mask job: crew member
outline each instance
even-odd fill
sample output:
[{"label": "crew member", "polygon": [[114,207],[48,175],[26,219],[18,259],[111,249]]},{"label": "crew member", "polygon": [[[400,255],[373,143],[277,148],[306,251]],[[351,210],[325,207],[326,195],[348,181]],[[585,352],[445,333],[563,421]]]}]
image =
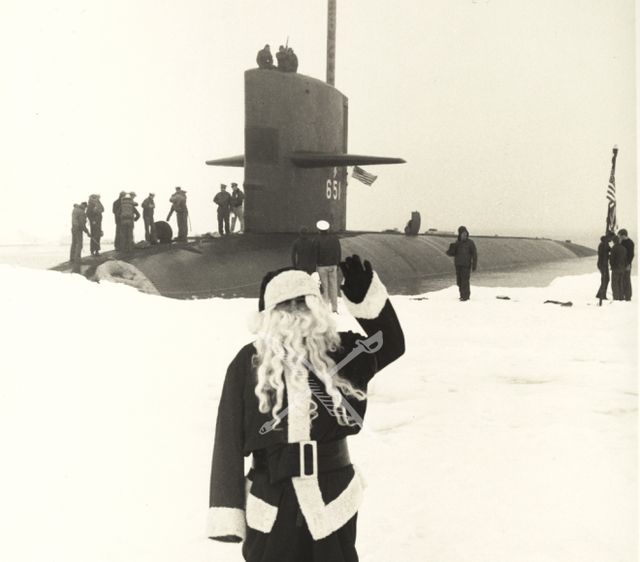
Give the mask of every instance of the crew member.
[{"label": "crew member", "polygon": [[633,262],[635,252],[634,243],[628,236],[628,231],[625,229],[621,229],[618,233],[622,245],[625,247],[627,256],[627,262],[623,278],[623,298],[627,301],[631,301],[632,294],[631,277],[632,262]]},{"label": "crew member", "polygon": [[337,313],[338,311],[337,299],[338,293],[338,280],[337,275],[338,265],[341,259],[341,247],[339,239],[335,233],[329,233],[330,225],[326,220],[321,220],[316,223],[319,234],[314,240],[313,251],[315,255],[317,271],[321,280],[322,291],[325,302],[331,306],[332,312]]},{"label": "crew member", "polygon": [[72,271],[75,273],[80,273],[81,269],[80,270],[81,255],[83,243],[83,233],[85,233],[89,236],[91,236],[89,231],[86,226],[87,218],[85,213],[87,206],[87,202],[83,202],[80,204],[74,204],[72,214],[72,225],[71,229],[72,237],[72,241],[70,251],[70,261],[72,264]]},{"label": "crew member", "polygon": [[101,249],[100,241],[103,235],[102,226],[102,220],[104,208],[100,200],[100,194],[93,194],[89,197],[86,214],[89,221],[90,231],[90,251],[92,256],[98,256]]},{"label": "crew member", "polygon": [[184,190],[178,186],[175,190],[174,194],[169,198],[172,205],[170,212],[166,220],[169,221],[171,214],[175,212],[176,214],[178,226],[178,232],[177,241],[186,243],[188,234],[188,215],[186,190]]},{"label": "crew member", "polygon": [[120,202],[120,218],[121,240],[121,250],[125,252],[132,252],[134,248],[134,222],[140,218],[140,214],[136,208],[137,204],[134,200],[136,194],[132,192],[130,193],[125,193]]},{"label": "crew member", "polygon": [[613,246],[611,249],[609,258],[611,267],[611,282],[613,297],[614,300],[624,300],[625,296],[624,291],[624,278],[627,267],[627,250],[621,243],[619,236],[613,236]]},{"label": "crew member", "polygon": [[125,195],[125,191],[121,191],[117,199],[113,202],[112,209],[114,216],[115,224],[115,228],[114,247],[117,252],[122,249],[121,239],[120,216],[120,210],[121,198]]},{"label": "crew member", "polygon": [[596,298],[603,300],[607,300],[607,290],[610,279],[609,270],[609,256],[610,252],[609,237],[603,235],[600,239],[600,243],[598,247],[598,254],[597,267],[601,274],[601,284],[596,296]]},{"label": "crew member", "polygon": [[302,226],[299,231],[299,236],[294,242],[292,248],[292,264],[295,269],[304,271],[310,274],[316,271],[316,260],[315,247],[313,238],[309,235],[307,227]]},{"label": "crew member", "polygon": [[218,231],[221,236],[229,233],[229,223],[231,199],[230,195],[226,190],[226,184],[220,184],[220,190],[213,199],[213,202],[217,205],[217,209]]},{"label": "crew member", "polygon": [[244,233],[244,214],[243,210],[244,194],[238,187],[237,183],[233,182],[231,183],[232,191],[230,200],[231,222],[230,232],[231,230],[232,234],[235,230],[236,218],[239,223],[239,232]]},{"label": "crew member", "polygon": [[451,244],[446,252],[448,256],[454,257],[454,263],[456,271],[456,279],[459,289],[460,301],[468,301],[470,298],[470,279],[471,271],[476,271],[478,257],[475,243],[469,239],[469,233],[466,227],[460,226],[458,229],[458,237],[457,241]]},{"label": "crew member", "polygon": [[274,68],[272,55],[270,51],[270,45],[266,44],[264,48],[258,51],[257,58],[256,60],[259,68],[264,69],[272,69]]},{"label": "crew member", "polygon": [[154,200],[155,194],[150,192],[149,195],[141,204],[143,211],[142,213],[143,217],[145,232],[145,240],[153,244],[157,244],[158,240],[156,234],[154,216],[155,204]]}]

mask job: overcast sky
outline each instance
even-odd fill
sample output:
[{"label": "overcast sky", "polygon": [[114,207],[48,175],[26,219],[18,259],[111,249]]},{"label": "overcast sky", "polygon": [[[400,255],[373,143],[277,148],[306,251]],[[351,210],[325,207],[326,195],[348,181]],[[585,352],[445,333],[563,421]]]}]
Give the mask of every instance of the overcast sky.
[{"label": "overcast sky", "polygon": [[[421,212],[423,228],[452,229],[463,223],[475,234],[528,234],[565,238],[603,231],[606,212],[605,193],[613,144],[620,145],[617,174],[619,222],[636,236],[636,138],[634,1],[630,0],[338,0],[336,87],[350,99],[349,150],[355,153],[404,157],[407,165],[364,167],[380,177],[372,187],[349,181],[348,227],[354,229],[402,228],[413,209]],[[240,0],[61,0],[57,1],[3,0],[0,4],[1,133],[0,180],[4,196],[0,212],[0,243],[64,239],[69,236],[71,206],[97,191],[108,209],[120,190],[135,190],[140,196],[155,191],[160,217],[169,210],[168,198],[177,184],[188,190],[193,231],[197,233],[215,230],[215,209],[211,200],[220,182],[243,181],[242,169],[207,167],[204,160],[243,153],[243,71],[254,66],[256,51],[268,42],[274,47],[288,39],[300,59],[299,73],[325,79],[326,0],[279,0],[271,2]],[[107,213],[105,233],[112,237],[112,219]]]}]

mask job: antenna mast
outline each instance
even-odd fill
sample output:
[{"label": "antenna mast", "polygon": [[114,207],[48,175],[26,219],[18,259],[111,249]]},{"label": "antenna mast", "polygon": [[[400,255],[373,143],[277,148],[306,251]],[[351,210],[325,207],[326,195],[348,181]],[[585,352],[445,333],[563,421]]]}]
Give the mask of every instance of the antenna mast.
[{"label": "antenna mast", "polygon": [[327,74],[326,82],[330,85],[335,86],[335,69],[336,47],[336,4],[337,0],[328,0],[328,12],[327,35]]}]

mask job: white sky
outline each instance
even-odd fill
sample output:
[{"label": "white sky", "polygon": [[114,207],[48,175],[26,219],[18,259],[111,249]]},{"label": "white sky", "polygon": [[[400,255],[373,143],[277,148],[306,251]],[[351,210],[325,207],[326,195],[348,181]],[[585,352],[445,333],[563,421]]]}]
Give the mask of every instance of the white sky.
[{"label": "white sky", "polygon": [[[620,146],[617,174],[619,222],[636,237],[637,178],[636,174],[635,29],[633,0],[575,0],[338,0],[336,85],[350,100],[349,148],[351,152],[405,157],[407,165],[366,168],[380,177],[371,189],[353,180],[349,184],[348,227],[353,229],[402,227],[413,209],[422,212],[423,228],[451,229],[463,223],[474,233],[529,234],[566,238],[603,231],[606,211],[605,193],[613,143]],[[0,211],[0,243],[67,238],[72,204],[97,191],[107,206],[105,233],[112,236],[111,203],[121,189],[156,192],[160,219],[168,210],[168,198],[176,184],[188,190],[194,232],[215,230],[215,209],[211,200],[221,182],[242,181],[242,169],[205,167],[204,160],[243,153],[243,71],[255,65],[256,51],[268,42],[274,47],[288,39],[300,58],[299,72],[325,79],[326,1],[170,0],[61,0],[57,2],[4,0],[0,4],[0,143],[0,179],[5,201]]]}]

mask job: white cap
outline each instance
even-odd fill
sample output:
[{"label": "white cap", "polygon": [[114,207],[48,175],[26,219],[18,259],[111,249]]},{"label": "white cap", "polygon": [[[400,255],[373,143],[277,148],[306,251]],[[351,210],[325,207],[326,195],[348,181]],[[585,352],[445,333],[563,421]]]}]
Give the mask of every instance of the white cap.
[{"label": "white cap", "polygon": [[321,220],[317,221],[316,226],[318,230],[323,231],[329,230],[330,226],[329,222],[325,220]]}]

